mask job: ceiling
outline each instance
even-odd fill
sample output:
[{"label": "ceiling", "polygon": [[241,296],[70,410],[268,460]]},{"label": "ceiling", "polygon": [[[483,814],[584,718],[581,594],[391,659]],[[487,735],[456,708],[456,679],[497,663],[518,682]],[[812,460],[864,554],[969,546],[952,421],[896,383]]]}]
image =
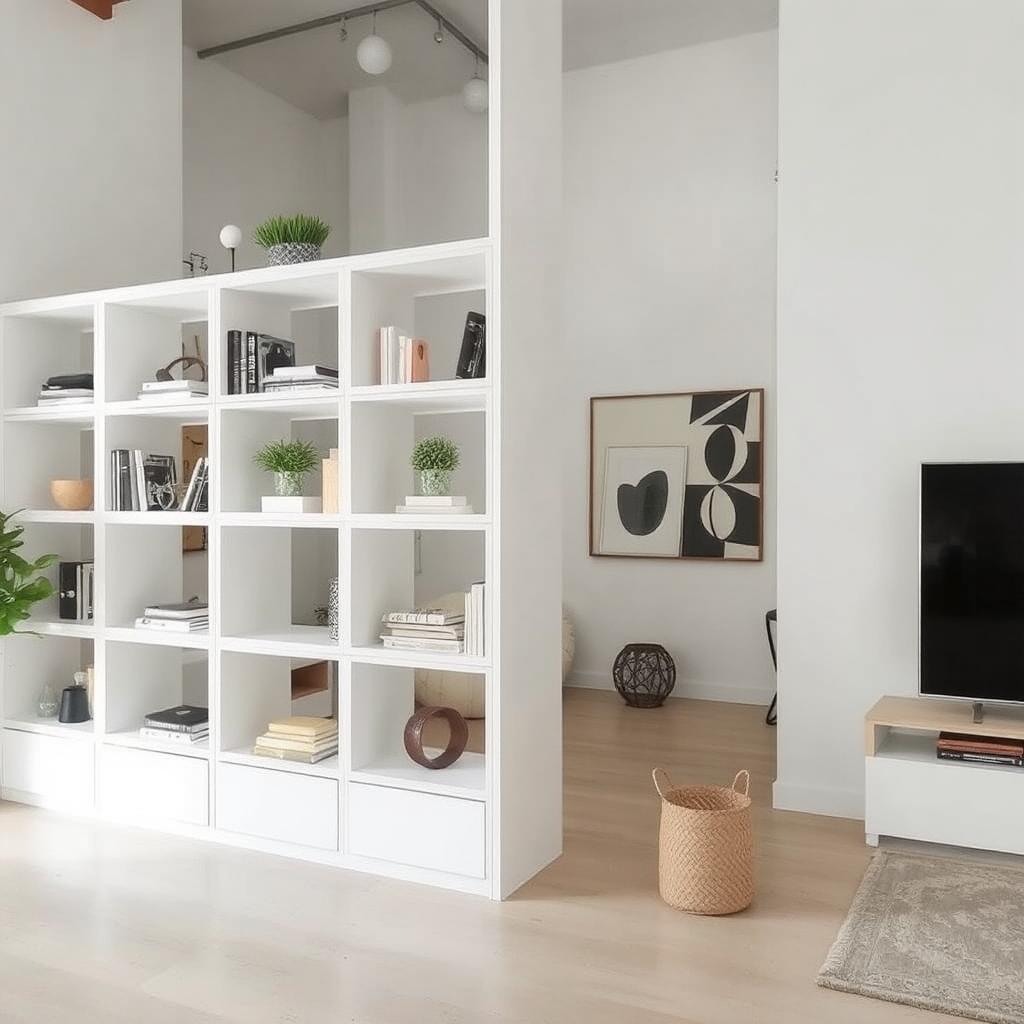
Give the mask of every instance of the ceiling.
[{"label": "ceiling", "polygon": [[[474,58],[450,36],[441,46],[433,42],[434,23],[420,7],[412,4],[378,14],[378,30],[393,47],[393,68],[380,79],[365,74],[354,59],[358,41],[371,30],[370,18],[360,18],[350,26],[348,42],[341,43],[337,26],[325,27],[212,58],[321,120],[344,114],[349,91],[381,80],[406,101],[455,94],[474,72]],[[778,0],[564,0],[564,67],[571,69],[636,57],[707,41],[769,29],[778,25]],[[365,5],[369,0],[184,0],[184,42],[195,50]],[[487,29],[487,0],[431,0],[434,6],[486,49]]]}]

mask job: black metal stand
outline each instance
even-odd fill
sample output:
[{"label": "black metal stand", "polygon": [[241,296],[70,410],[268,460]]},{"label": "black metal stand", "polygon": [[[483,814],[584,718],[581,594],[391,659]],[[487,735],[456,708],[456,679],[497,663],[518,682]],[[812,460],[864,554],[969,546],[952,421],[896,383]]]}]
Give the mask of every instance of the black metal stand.
[{"label": "black metal stand", "polygon": [[[772,623],[777,623],[777,608],[767,612],[765,616],[765,624],[773,666],[777,674],[777,654],[774,636],[772,630]],[[765,720],[767,725],[774,727],[777,723],[777,701],[778,695],[776,691],[771,701]]]}]

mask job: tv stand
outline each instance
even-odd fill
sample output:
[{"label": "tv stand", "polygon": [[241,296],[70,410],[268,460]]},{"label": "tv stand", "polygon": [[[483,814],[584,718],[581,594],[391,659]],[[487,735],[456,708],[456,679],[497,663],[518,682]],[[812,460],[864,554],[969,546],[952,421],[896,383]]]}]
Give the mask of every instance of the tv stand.
[{"label": "tv stand", "polygon": [[982,702],[973,702],[972,707],[973,716],[972,723],[975,724],[982,724],[984,717],[984,706]]},{"label": "tv stand", "polygon": [[868,845],[877,845],[879,835],[1024,855],[1024,815],[1005,811],[1024,805],[1024,767],[1019,767],[937,759],[936,736],[945,731],[977,736],[1024,739],[1024,708],[994,705],[984,710],[980,702],[972,706],[963,701],[888,696],[881,698],[865,716],[865,832]]}]

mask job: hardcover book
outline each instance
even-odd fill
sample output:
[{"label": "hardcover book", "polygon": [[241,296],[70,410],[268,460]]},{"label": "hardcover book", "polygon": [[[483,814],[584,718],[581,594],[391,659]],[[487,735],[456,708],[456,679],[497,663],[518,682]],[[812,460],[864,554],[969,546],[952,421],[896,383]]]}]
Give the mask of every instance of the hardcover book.
[{"label": "hardcover book", "polygon": [[486,377],[486,338],[485,315],[470,311],[466,317],[463,339],[455,376],[459,379],[472,379]]}]

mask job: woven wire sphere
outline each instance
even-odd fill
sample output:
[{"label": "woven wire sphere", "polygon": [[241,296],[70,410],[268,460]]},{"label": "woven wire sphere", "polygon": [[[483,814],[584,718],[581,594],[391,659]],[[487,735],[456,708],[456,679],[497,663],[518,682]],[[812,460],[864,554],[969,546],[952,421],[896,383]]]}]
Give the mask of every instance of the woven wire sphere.
[{"label": "woven wire sphere", "polygon": [[674,688],[676,679],[676,669],[673,659],[660,644],[627,644],[618,654],[613,665],[613,678],[616,689],[629,706],[640,708],[653,708],[661,706]]}]

